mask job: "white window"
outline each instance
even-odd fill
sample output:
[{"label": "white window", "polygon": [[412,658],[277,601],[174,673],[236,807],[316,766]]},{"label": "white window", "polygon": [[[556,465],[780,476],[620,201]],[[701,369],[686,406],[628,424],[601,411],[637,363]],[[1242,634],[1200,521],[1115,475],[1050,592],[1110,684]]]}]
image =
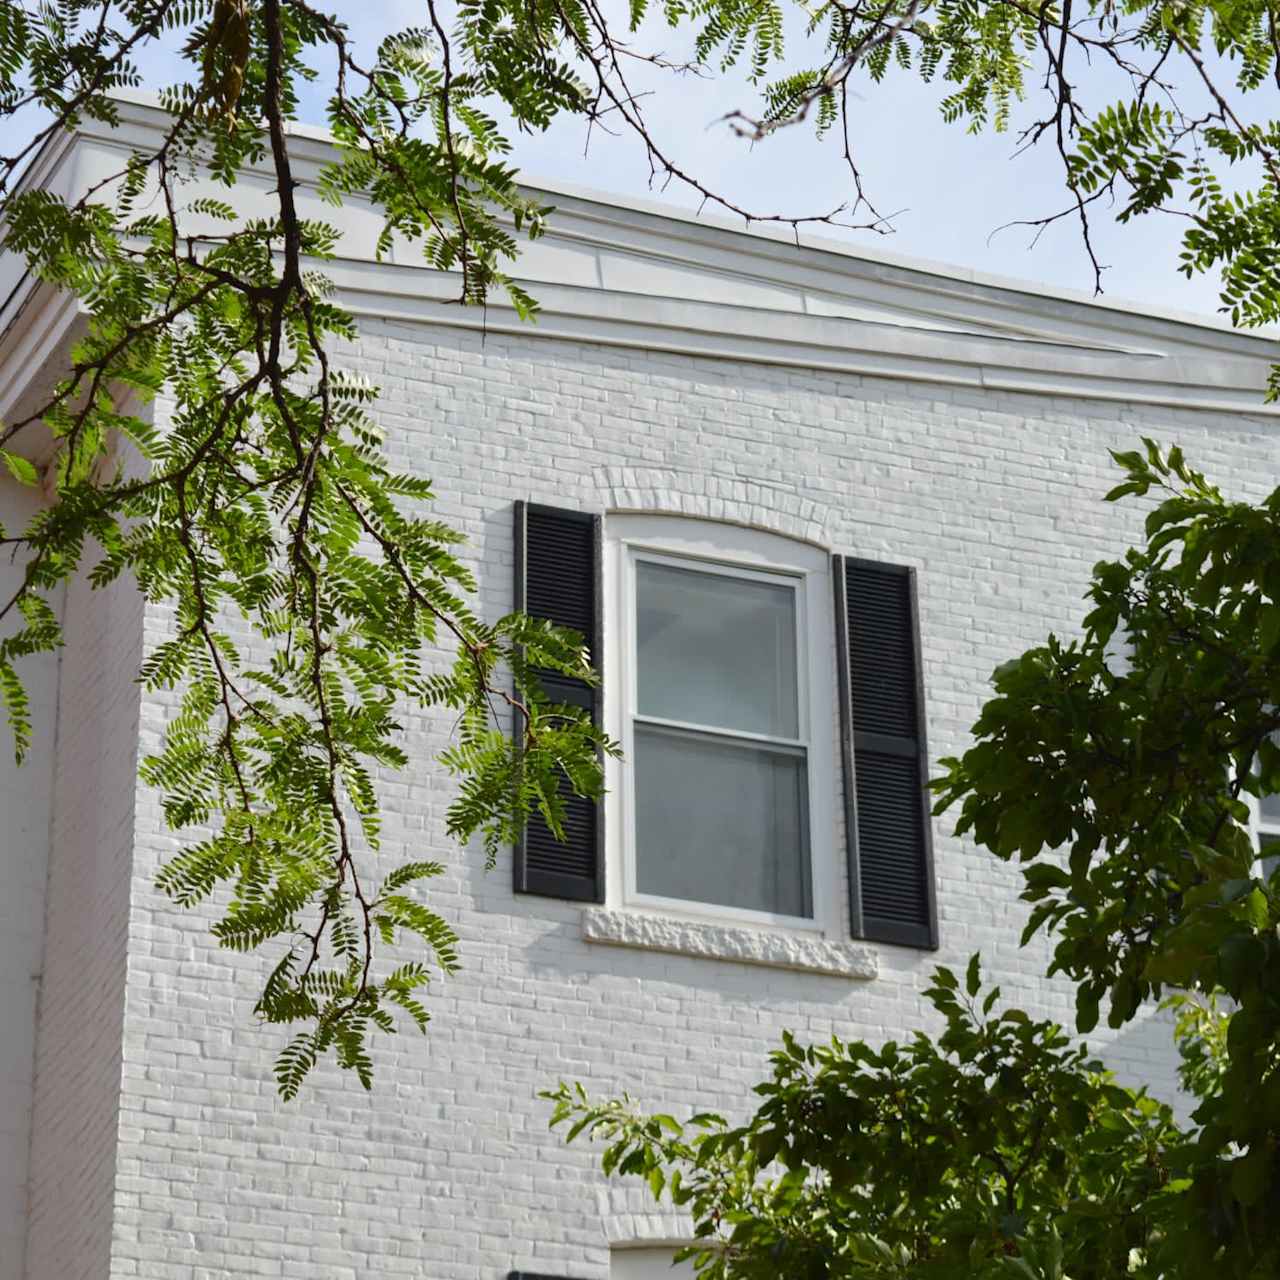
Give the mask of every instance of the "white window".
[{"label": "white window", "polygon": [[610,1254],[610,1280],[693,1280],[696,1275],[692,1261],[688,1259],[673,1267],[673,1258],[676,1251],[672,1246],[613,1248]]},{"label": "white window", "polygon": [[[1259,856],[1257,869],[1264,878],[1269,877],[1280,864],[1280,792],[1256,797],[1246,793],[1242,796],[1249,805],[1251,813],[1251,829],[1255,848]],[[1280,747],[1280,735],[1272,734],[1274,744]]]},{"label": "white window", "polygon": [[1280,794],[1269,794],[1256,799],[1250,798],[1253,815],[1253,828],[1263,876],[1269,877],[1280,863]]},{"label": "white window", "polygon": [[834,647],[828,555],[817,548],[742,528],[668,517],[608,517],[612,670],[604,686],[615,691],[611,730],[623,743],[626,763],[611,778],[613,856],[620,865],[607,881],[621,888],[619,905],[809,928],[832,927],[838,915],[831,808],[834,713]]}]

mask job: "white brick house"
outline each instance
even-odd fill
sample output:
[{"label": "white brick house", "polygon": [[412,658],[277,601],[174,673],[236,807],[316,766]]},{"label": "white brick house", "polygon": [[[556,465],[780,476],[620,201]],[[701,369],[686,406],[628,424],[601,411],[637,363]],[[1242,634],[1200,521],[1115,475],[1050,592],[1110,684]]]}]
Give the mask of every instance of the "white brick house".
[{"label": "white brick house", "polygon": [[[291,1105],[279,1103],[269,1071],[280,1033],[256,1028],[250,1012],[264,958],[231,956],[152,888],[154,870],[176,847],[135,764],[159,737],[169,707],[133,682],[141,655],[169,625],[122,584],[100,594],[76,583],[60,602],[69,640],[58,659],[31,666],[38,745],[25,769],[0,773],[0,1280],[256,1276],[497,1280],[513,1271],[584,1280],[640,1280],[685,1227],[634,1189],[605,1183],[587,1146],[565,1148],[536,1092],[566,1076],[660,1109],[742,1111],[783,1028],[806,1038],[903,1036],[926,1023],[920,993],[932,968],[981,950],[1009,1000],[1070,1022],[1070,991],[1043,980],[1044,946],[1018,951],[1017,875],[933,823],[904,843],[882,833],[872,761],[926,741],[930,760],[962,749],[996,663],[1076,619],[1090,566],[1137,536],[1141,506],[1100,503],[1115,474],[1106,453],[1146,434],[1173,441],[1231,493],[1260,498],[1280,480],[1275,413],[1261,404],[1272,343],[1192,320],[1158,317],[827,243],[793,241],[579,192],[555,191],[552,230],[521,261],[543,317],[525,326],[497,298],[485,312],[448,305],[449,283],[406,256],[373,263],[374,214],[352,206],[336,278],[363,331],[348,360],[379,383],[391,452],[438,484],[441,514],[464,529],[488,615],[510,609],[519,584],[536,607],[548,530],[577,541],[604,680],[600,712],[634,764],[613,768],[602,822],[586,814],[578,865],[549,867],[534,847],[492,872],[442,836],[449,785],[429,762],[448,726],[422,717],[409,722],[414,768],[386,785],[388,855],[432,853],[451,867],[429,894],[462,933],[462,974],[432,987],[430,1032],[378,1043],[374,1092],[326,1067]],[[842,587],[852,633],[880,607],[910,620],[911,595],[858,580],[867,563],[914,570],[921,700],[899,727],[865,728],[877,690],[843,689]],[[8,262],[0,265],[0,417],[33,399],[61,366],[76,315]],[[156,135],[157,115],[132,105],[116,135],[88,127],[42,154],[28,180],[77,191]],[[1097,1043],[1123,1076],[1170,1094],[1173,1066],[1165,1026],[1151,1017]],[[37,497],[2,480],[0,521],[11,525]],[[909,625],[893,660],[899,691],[914,685]],[[868,793],[857,842],[847,762]],[[322,138],[298,137],[303,176],[324,157]],[[242,191],[247,210],[274,182],[263,173]],[[771,687],[734,677],[769,670]]]}]

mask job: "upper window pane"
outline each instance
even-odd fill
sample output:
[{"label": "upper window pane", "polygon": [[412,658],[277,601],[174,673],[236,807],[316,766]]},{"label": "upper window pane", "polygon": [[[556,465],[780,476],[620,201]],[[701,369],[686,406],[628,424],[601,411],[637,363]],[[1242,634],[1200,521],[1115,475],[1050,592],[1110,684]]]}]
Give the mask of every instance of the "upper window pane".
[{"label": "upper window pane", "polygon": [[641,715],[792,739],[799,737],[796,649],[796,597],[792,586],[639,560],[637,566],[638,711]]}]

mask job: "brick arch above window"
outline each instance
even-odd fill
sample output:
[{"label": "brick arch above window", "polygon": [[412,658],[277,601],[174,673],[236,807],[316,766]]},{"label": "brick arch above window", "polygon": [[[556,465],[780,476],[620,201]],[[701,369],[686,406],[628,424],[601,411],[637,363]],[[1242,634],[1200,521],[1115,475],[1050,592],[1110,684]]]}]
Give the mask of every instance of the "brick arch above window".
[{"label": "brick arch above window", "polygon": [[636,1198],[629,1188],[610,1188],[602,1194],[609,1205],[609,1211],[602,1214],[600,1219],[604,1241],[610,1249],[624,1249],[630,1247],[678,1247],[694,1238],[692,1217],[686,1213],[673,1210],[632,1212],[628,1210]]},{"label": "brick arch above window", "polygon": [[751,479],[664,467],[627,467],[601,467],[594,476],[606,510],[622,513],[668,514],[729,523],[785,535],[830,551],[831,508],[784,484],[773,484]]}]

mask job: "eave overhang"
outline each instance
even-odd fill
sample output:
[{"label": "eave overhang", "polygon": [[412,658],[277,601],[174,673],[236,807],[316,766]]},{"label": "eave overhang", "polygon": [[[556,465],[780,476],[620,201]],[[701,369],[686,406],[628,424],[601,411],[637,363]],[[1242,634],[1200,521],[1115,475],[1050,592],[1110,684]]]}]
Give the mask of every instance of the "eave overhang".
[{"label": "eave overhang", "polygon": [[[334,151],[322,132],[300,127],[292,136],[302,215],[336,221],[342,232],[340,257],[324,266],[338,287],[338,300],[362,319],[438,325],[982,390],[1158,405],[1195,410],[1275,417],[1280,408],[1263,403],[1268,370],[1280,352],[1275,336],[1239,333],[1220,323],[1150,312],[825,241],[737,227],[649,204],[563,187],[530,187],[530,193],[557,207],[545,236],[523,247],[514,274],[536,298],[541,308],[536,323],[523,322],[499,291],[484,308],[458,304],[458,277],[424,266],[417,246],[397,242],[381,262],[374,251],[381,224],[374,208],[356,201],[335,210],[318,197],[315,179]],[[75,307],[31,279],[12,256],[0,261],[0,421],[27,395],[27,384],[74,328]],[[69,196],[107,178],[135,150],[155,150],[163,136],[164,114],[147,102],[127,100],[117,129],[86,121],[75,134],[50,142],[23,180]],[[270,211],[274,178],[265,164],[244,174],[233,198],[246,217]],[[189,189],[192,196],[226,190],[199,180]]]}]

